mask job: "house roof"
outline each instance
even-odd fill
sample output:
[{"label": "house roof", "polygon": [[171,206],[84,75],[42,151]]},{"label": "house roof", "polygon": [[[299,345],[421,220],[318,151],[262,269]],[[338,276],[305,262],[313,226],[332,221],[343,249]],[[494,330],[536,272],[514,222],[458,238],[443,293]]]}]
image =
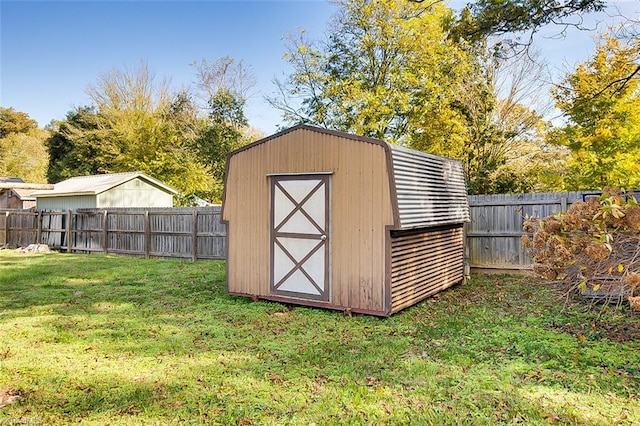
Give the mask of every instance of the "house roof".
[{"label": "house roof", "polygon": [[179,193],[175,189],[141,172],[133,172],[119,173],[74,177],[55,184],[53,190],[42,190],[34,192],[32,195],[36,197],[77,196],[75,195],[97,195],[129,181],[138,178],[151,184],[167,192],[174,194]]},{"label": "house roof", "polygon": [[23,182],[23,181],[21,178],[17,177],[12,177],[0,176],[0,183]]},{"label": "house roof", "polygon": [[32,183],[16,182],[0,182],[0,190],[10,189],[35,190],[43,190],[52,189],[55,187],[51,184]]},{"label": "house roof", "polygon": [[32,193],[36,191],[35,189],[31,189],[13,188],[12,190],[16,193],[20,200],[25,201],[35,201],[35,197],[31,195],[33,194]]}]

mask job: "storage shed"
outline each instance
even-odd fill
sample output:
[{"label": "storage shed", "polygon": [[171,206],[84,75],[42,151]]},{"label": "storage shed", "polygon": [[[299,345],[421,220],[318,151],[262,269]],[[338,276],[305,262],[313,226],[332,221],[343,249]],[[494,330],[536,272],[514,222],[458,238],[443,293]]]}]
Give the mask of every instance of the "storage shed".
[{"label": "storage shed", "polygon": [[378,140],[302,125],[278,133],[232,152],[227,161],[222,217],[228,231],[227,276],[228,293],[236,295],[385,316],[392,314],[463,280],[464,276],[464,241],[463,224],[470,218],[461,162],[408,149]]},{"label": "storage shed", "polygon": [[119,173],[74,177],[55,184],[52,190],[37,191],[31,194],[36,198],[36,209],[41,210],[76,210],[80,208],[136,207],[173,207],[173,195],[177,194],[176,190],[153,178],[141,172]]}]

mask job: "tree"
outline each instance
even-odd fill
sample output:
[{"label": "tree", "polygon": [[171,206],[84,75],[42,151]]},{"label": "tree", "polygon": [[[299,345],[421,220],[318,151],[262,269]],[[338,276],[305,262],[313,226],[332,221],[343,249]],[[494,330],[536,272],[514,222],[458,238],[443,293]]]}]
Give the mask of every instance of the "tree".
[{"label": "tree", "polygon": [[489,45],[477,55],[480,59],[474,79],[466,79],[458,91],[457,104],[466,119],[468,134],[462,158],[468,178],[468,189],[470,193],[505,193],[560,189],[558,177],[565,168],[566,150],[548,145],[544,139],[549,126],[542,118],[552,105],[545,96],[540,96],[548,90],[545,86],[545,66],[539,59],[537,51],[532,49],[529,55],[521,58],[500,58],[493,55],[493,48]]},{"label": "tree", "polygon": [[501,36],[519,33],[527,36],[524,40],[516,39],[511,41],[511,45],[527,47],[531,42],[533,34],[546,25],[553,24],[562,27],[575,26],[580,27],[582,22],[581,15],[604,10],[606,6],[606,0],[479,0],[466,5],[461,12],[451,34],[456,37],[461,37],[467,40],[482,40],[488,36]]},{"label": "tree", "polygon": [[38,128],[37,122],[29,117],[26,113],[16,111],[12,108],[6,108],[0,107],[0,175],[19,177],[25,181],[38,183],[45,182],[45,173],[48,160],[44,141],[46,137],[46,132]]},{"label": "tree", "polygon": [[188,94],[183,92],[172,93],[166,81],[157,84],[146,64],[134,69],[114,70],[98,77],[97,83],[88,87],[87,92],[94,103],[89,107],[79,108],[69,113],[66,120],[56,124],[48,144],[51,159],[48,176],[52,182],[74,175],[129,171],[134,170],[142,171],[175,187],[184,195],[211,190],[214,182],[207,166],[200,163],[191,145],[198,134],[200,123],[193,115],[195,108]]},{"label": "tree", "polygon": [[[583,26],[584,14],[604,11],[607,7],[607,0],[478,0],[465,6],[454,21],[450,34],[454,40],[464,40],[471,43],[481,42],[488,36],[506,37],[495,52],[499,55],[517,56],[528,51],[534,40],[536,33],[545,26],[553,25],[559,28],[558,36],[563,36],[569,26],[584,30],[591,30]],[[620,32],[621,38],[638,39],[640,32],[640,20],[625,16],[618,12],[616,17],[623,21],[623,28]],[[640,64],[630,67],[627,74],[620,76],[619,83],[623,86],[640,74]],[[599,91],[604,92],[607,87],[599,87]],[[421,4],[425,0],[413,0]]]},{"label": "tree", "polygon": [[309,123],[402,144],[412,148],[460,159],[464,164],[468,187],[470,193],[487,193],[508,188],[511,192],[523,187],[515,171],[505,168],[510,160],[518,157],[516,151],[527,144],[539,144],[543,126],[538,112],[524,106],[541,88],[539,77],[542,67],[530,59],[509,62],[495,56],[489,42],[470,44],[452,42],[446,29],[453,12],[439,3],[428,5],[390,1],[345,0],[331,25],[329,38],[322,42],[306,40],[304,33],[288,39],[286,57],[295,69],[284,82],[277,81],[279,96],[270,100],[290,123]]},{"label": "tree", "polygon": [[443,27],[452,16],[451,10],[440,4],[426,6],[413,3],[388,0],[373,2],[362,0],[344,0],[339,3],[340,9],[330,25],[329,36],[325,42],[309,42],[303,33],[287,39],[285,58],[295,69],[285,81],[276,81],[280,95],[270,98],[270,103],[283,112],[285,121],[292,123],[304,122],[401,143],[408,143],[418,132],[422,132],[426,123],[434,123],[430,133],[433,139],[446,139],[451,132],[458,129],[457,123],[460,119],[450,106],[450,98],[458,76],[465,75],[469,60],[465,52],[447,39]]},{"label": "tree", "polygon": [[631,188],[640,186],[640,169],[637,162],[640,157],[640,74],[628,78],[640,62],[640,39],[621,41],[605,33],[601,38],[592,59],[578,66],[576,70],[565,78],[564,83],[552,91],[557,106],[565,115],[568,121],[566,125],[555,130],[550,138],[554,143],[568,147],[572,154],[570,174],[566,181],[568,189],[589,189],[613,186]]},{"label": "tree", "polygon": [[227,157],[230,152],[246,143],[242,130],[248,125],[243,111],[244,102],[226,90],[219,90],[210,100],[210,112],[207,124],[198,135],[194,142],[194,147],[198,155],[199,161],[207,166],[211,172],[215,181],[213,188],[207,193],[198,194],[203,198],[218,201],[222,198],[224,176]]},{"label": "tree", "polygon": [[224,175],[227,157],[231,151],[251,141],[247,136],[248,122],[244,113],[245,105],[250,92],[257,82],[252,72],[241,61],[237,61],[227,56],[212,62],[204,60],[191,64],[196,70],[197,81],[195,85],[198,90],[197,95],[201,100],[206,100],[206,107],[201,107],[206,113],[207,118],[201,121],[203,125],[192,145],[200,162],[208,167],[212,174],[215,182],[213,187],[209,192],[197,194],[203,198],[211,200],[220,201],[222,197]]},{"label": "tree", "polygon": [[244,64],[242,60],[238,61],[228,56],[224,56],[212,62],[203,59],[194,62],[190,65],[196,70],[196,80],[195,85],[198,98],[205,102],[203,109],[208,110],[210,106],[210,100],[216,96],[222,90],[226,91],[243,102],[246,102],[257,82],[252,70]]},{"label": "tree", "polygon": [[112,144],[108,135],[109,129],[102,124],[101,119],[93,107],[81,107],[67,113],[66,120],[52,123],[50,137],[46,140],[49,156],[49,162],[47,170],[47,180],[52,183],[56,183],[74,176],[107,173],[115,170],[114,161],[119,152],[118,144]]},{"label": "tree", "polygon": [[[89,106],[73,109],[64,121],[55,123],[51,136],[47,142],[51,159],[48,171],[48,179],[53,183],[72,176],[136,170],[144,172],[173,186],[181,192],[180,203],[187,203],[193,194],[211,201],[220,200],[227,152],[247,142],[243,134],[248,124],[244,115],[245,95],[252,84],[243,65],[227,57],[211,63],[203,60],[196,65],[198,75],[197,90],[190,89],[174,92],[165,79],[157,83],[153,74],[143,62],[139,67],[116,70],[100,75],[95,83],[86,89],[92,101]],[[195,98],[207,99],[206,107],[196,103]]]},{"label": "tree", "polygon": [[38,127],[36,121],[31,118],[24,112],[15,111],[14,108],[10,108],[0,107],[0,138],[4,138],[12,134],[22,134],[27,133],[32,130],[36,130]]}]

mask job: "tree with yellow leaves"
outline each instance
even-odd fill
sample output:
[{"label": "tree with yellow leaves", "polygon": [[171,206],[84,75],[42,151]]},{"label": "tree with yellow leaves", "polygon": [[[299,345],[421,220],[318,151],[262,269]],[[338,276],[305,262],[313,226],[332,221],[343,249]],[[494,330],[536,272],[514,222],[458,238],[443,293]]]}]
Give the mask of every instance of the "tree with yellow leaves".
[{"label": "tree with yellow leaves", "polygon": [[640,65],[640,38],[623,41],[606,34],[601,36],[593,58],[577,67],[575,71],[566,77],[562,85],[552,92],[557,106],[568,119],[567,124],[551,133],[551,141],[556,144],[567,146],[572,154],[569,172],[565,179],[567,189],[590,189],[612,186],[627,188],[640,188],[640,74],[632,73]]}]

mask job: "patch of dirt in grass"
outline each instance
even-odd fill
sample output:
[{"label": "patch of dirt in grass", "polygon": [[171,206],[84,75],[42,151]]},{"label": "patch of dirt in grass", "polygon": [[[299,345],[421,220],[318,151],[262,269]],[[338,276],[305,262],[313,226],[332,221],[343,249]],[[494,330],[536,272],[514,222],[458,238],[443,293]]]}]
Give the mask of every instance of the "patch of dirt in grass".
[{"label": "patch of dirt in grass", "polygon": [[636,342],[640,341],[640,321],[636,320],[624,321],[614,323],[600,320],[595,320],[588,324],[578,323],[572,323],[560,325],[556,327],[567,333],[577,336],[580,340],[595,340],[605,338],[617,343],[625,343],[634,341]]},{"label": "patch of dirt in grass", "polygon": [[0,408],[7,406],[17,401],[21,396],[20,392],[10,388],[6,389],[0,389]]}]

